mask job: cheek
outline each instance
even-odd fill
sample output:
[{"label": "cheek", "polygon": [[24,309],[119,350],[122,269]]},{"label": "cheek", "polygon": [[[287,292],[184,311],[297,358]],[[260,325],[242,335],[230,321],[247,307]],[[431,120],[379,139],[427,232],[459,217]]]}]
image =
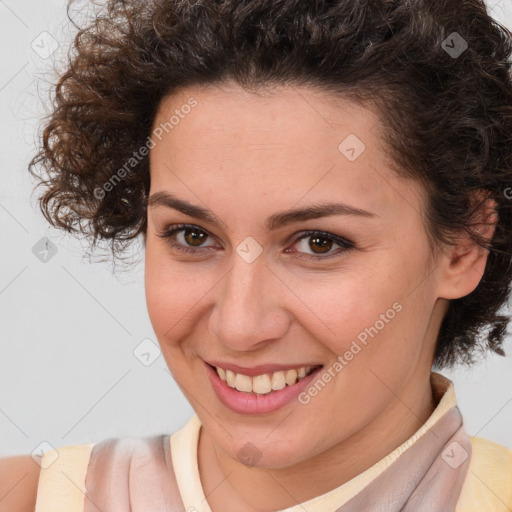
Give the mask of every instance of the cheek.
[{"label": "cheek", "polygon": [[193,263],[180,262],[172,259],[169,255],[164,245],[148,238],[145,255],[145,292],[147,309],[154,331],[163,350],[177,344],[182,337],[190,333],[197,321],[197,317],[215,283],[215,276],[207,268],[200,271],[198,266]]},{"label": "cheek", "polygon": [[150,237],[147,242],[145,256],[145,293],[148,312],[154,330],[161,344],[163,338],[184,313],[186,304],[189,300],[188,293],[193,289],[187,279],[187,273],[178,273],[176,265],[170,265],[168,255],[167,258],[161,243],[155,241]]},{"label": "cheek", "polygon": [[[361,268],[360,271],[326,273],[304,279],[295,279],[288,283],[304,306],[296,300],[295,315],[299,320],[316,339],[321,340],[334,351],[340,353],[368,326],[379,320],[381,314],[392,308],[398,294],[396,283],[388,277],[381,275],[379,276],[365,268]],[[392,310],[389,314],[390,317],[396,311]]]},{"label": "cheek", "polygon": [[174,379],[180,386],[190,378],[188,364],[183,364],[193,349],[192,345],[180,342],[190,334],[194,324],[187,320],[194,315],[194,304],[199,301],[197,283],[189,276],[189,272],[178,272],[175,264],[172,269],[165,258],[160,258],[150,250],[146,253],[145,274],[146,302],[148,313],[152,327],[157,339],[164,359]]},{"label": "cheek", "polygon": [[200,288],[193,279],[189,279],[188,274],[181,274],[165,272],[160,268],[155,272],[151,271],[147,271],[145,279],[146,285],[146,300],[149,317],[159,341],[172,338],[176,336],[177,326],[181,319],[185,319],[187,314],[200,299]]},{"label": "cheek", "polygon": [[297,280],[294,284],[297,295],[301,297],[308,308],[300,315],[299,320],[304,327],[332,353],[338,355],[346,355],[347,360],[358,360],[361,365],[369,365],[373,359],[394,367],[421,350],[422,331],[428,322],[429,312],[428,301],[418,297],[419,288],[411,295],[413,276],[419,278],[422,274],[419,269],[420,261],[415,267],[411,261],[402,262],[397,258],[387,264],[383,258],[358,270],[318,278],[308,282]]}]

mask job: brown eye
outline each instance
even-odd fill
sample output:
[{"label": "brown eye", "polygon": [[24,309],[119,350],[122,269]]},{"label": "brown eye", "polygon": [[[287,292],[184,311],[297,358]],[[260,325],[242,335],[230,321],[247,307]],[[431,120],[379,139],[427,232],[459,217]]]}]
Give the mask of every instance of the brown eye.
[{"label": "brown eye", "polygon": [[193,253],[199,253],[205,250],[212,249],[213,246],[203,244],[210,236],[207,232],[194,225],[185,225],[182,224],[169,226],[165,231],[157,234],[158,237],[162,238],[168,242],[172,249],[180,252]]},{"label": "brown eye", "polygon": [[[324,237],[317,236],[313,237],[310,237],[309,247],[315,252],[322,254],[327,253],[331,248],[333,244],[330,240]],[[318,249],[318,251],[315,250]]]},{"label": "brown eye", "polygon": [[[356,247],[352,242],[333,234],[315,231],[304,232],[295,242],[294,245],[297,245],[299,250],[293,252],[302,253],[297,257],[302,258],[307,258],[320,260],[329,258]],[[338,250],[331,251],[331,249],[336,248],[338,246]]]},{"label": "brown eye", "polygon": [[197,229],[184,229],[183,232],[183,237],[186,243],[192,246],[199,247],[207,239],[208,235],[202,231]]}]

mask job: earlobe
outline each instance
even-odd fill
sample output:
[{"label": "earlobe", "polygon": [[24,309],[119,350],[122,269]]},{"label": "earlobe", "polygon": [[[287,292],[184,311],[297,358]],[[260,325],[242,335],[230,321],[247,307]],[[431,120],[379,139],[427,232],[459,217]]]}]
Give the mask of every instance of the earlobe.
[{"label": "earlobe", "polygon": [[[454,245],[447,247],[441,259],[439,264],[443,266],[439,288],[439,298],[454,299],[463,297],[474,291],[480,282],[485,271],[489,250],[479,244],[465,232]],[[494,234],[498,218],[496,210],[496,202],[491,199],[484,201],[478,211],[478,219],[474,226],[474,231],[483,241],[490,242]]]}]

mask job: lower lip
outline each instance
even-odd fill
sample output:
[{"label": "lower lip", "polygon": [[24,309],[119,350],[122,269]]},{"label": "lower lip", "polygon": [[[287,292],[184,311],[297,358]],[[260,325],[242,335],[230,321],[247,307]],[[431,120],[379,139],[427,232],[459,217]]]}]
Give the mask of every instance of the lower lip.
[{"label": "lower lip", "polygon": [[216,370],[205,363],[208,377],[220,401],[231,410],[237,413],[244,414],[260,414],[271,413],[292,402],[312,381],[323,367],[319,367],[307,376],[303,378],[291,386],[286,385],[282,390],[275,390],[267,394],[260,394],[241,392],[227,385],[218,375]]}]

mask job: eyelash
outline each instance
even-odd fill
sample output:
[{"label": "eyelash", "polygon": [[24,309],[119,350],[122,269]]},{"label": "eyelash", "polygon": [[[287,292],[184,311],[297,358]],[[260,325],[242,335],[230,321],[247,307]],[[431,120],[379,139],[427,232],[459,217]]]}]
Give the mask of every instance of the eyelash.
[{"label": "eyelash", "polygon": [[[184,253],[189,253],[198,254],[196,252],[211,249],[211,247],[206,247],[193,249],[188,247],[185,247],[180,244],[175,243],[171,241],[174,234],[181,231],[188,230],[195,230],[206,234],[209,236],[207,231],[194,225],[186,224],[175,224],[177,225],[172,225],[164,231],[156,235],[168,241],[174,250]],[[310,230],[299,233],[301,234],[294,239],[293,245],[305,238],[316,236],[333,241],[343,249],[343,252],[355,248],[355,245],[350,241],[333,234],[316,230]],[[336,251],[325,256],[322,256],[309,254],[297,256],[300,259],[324,260],[339,254],[340,251]]]}]

